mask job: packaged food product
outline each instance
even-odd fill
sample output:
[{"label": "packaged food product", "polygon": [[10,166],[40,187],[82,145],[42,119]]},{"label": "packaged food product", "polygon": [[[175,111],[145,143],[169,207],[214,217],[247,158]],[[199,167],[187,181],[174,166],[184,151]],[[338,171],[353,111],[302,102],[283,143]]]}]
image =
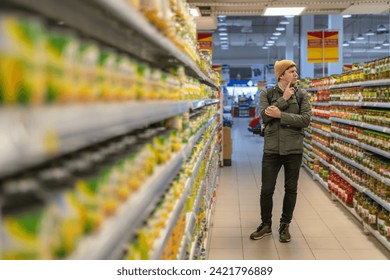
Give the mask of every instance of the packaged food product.
[{"label": "packaged food product", "polygon": [[0,79],[0,104],[8,104],[39,105],[44,102],[46,81],[45,80],[45,62],[46,58],[45,54],[46,34],[43,25],[39,19],[23,14],[8,12],[1,12],[0,15]]}]

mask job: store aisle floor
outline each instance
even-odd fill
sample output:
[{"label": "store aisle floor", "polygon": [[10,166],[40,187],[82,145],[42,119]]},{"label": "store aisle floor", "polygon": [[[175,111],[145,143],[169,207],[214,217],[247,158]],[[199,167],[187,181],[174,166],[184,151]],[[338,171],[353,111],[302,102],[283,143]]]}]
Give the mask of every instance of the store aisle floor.
[{"label": "store aisle floor", "polygon": [[232,166],[222,168],[218,190],[215,212],[211,232],[210,248],[208,254],[208,259],[229,259],[233,260],[246,259],[288,260],[293,259],[305,260],[322,259],[335,260],[390,259],[390,253],[375,237],[364,234],[362,226],[339,202],[330,200],[330,195],[318,183],[313,181],[310,175],[303,167],[300,174],[297,203],[290,229],[293,240],[289,243],[279,243],[278,236],[279,219],[281,214],[283,191],[283,170],[281,170],[274,196],[273,225],[273,234],[260,240],[250,240],[249,236],[260,223],[259,212],[259,198],[261,179],[261,159],[263,147],[263,139],[248,132],[247,127],[249,119],[245,118],[235,118],[232,133],[233,149]]}]

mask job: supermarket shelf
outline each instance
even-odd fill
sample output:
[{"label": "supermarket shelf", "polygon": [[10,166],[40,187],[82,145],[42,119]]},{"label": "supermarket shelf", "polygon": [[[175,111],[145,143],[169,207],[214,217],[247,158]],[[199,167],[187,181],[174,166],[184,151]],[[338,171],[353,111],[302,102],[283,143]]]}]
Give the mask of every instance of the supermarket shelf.
[{"label": "supermarket shelf", "polygon": [[327,107],[331,105],[329,102],[311,102],[311,105],[318,106],[322,106]]},{"label": "supermarket shelf", "polygon": [[184,102],[127,102],[120,103],[62,106],[50,106],[39,108],[0,108],[0,120],[2,144],[0,148],[0,176],[6,176],[64,154],[75,151],[98,142],[108,139],[177,115],[188,111],[188,104]]},{"label": "supermarket shelf", "polygon": [[352,180],[334,166],[331,166],[331,170],[335,172],[337,174],[354,187],[358,191],[367,195],[383,207],[388,211],[390,211],[390,203],[387,202],[382,200],[382,199],[373,193],[368,189],[359,185]]},{"label": "supermarket shelf", "polygon": [[363,221],[361,217],[355,212],[354,208],[352,208],[346,205],[342,200],[342,199],[333,193],[331,191],[332,198],[336,199],[346,210],[360,222],[363,223]]},{"label": "supermarket shelf", "polygon": [[354,208],[348,207],[339,197],[332,193],[332,197],[333,197],[338,201],[339,201],[342,206],[353,216],[360,222],[361,222],[365,230],[366,230],[370,233],[379,241],[383,244],[386,249],[390,251],[390,242],[376,230],[373,229],[363,221],[361,217],[355,212]]},{"label": "supermarket shelf", "polygon": [[327,167],[330,167],[330,164],[323,159],[319,156],[313,152],[312,155],[317,159],[324,165]]},{"label": "supermarket shelf", "polygon": [[316,128],[312,127],[312,131],[314,131],[326,137],[330,137],[330,133],[324,131]]},{"label": "supermarket shelf", "polygon": [[327,153],[331,153],[332,151],[331,149],[314,140],[313,138],[312,140],[312,144],[314,144],[319,147],[323,150],[327,152]]},{"label": "supermarket shelf", "polygon": [[354,145],[360,147],[364,149],[372,152],[387,158],[390,159],[390,153],[382,150],[378,148],[362,143],[355,139],[351,139],[346,137],[332,132],[331,135],[333,137],[343,141]]},{"label": "supermarket shelf", "polygon": [[307,171],[307,173],[308,171],[313,178],[314,174],[313,170],[310,169],[306,164],[302,164],[302,165]]},{"label": "supermarket shelf", "polygon": [[390,185],[390,179],[385,178],[381,176],[375,172],[368,168],[360,164],[355,162],[344,156],[332,150],[332,155],[333,155],[347,163],[363,171],[369,175],[375,178],[381,182],[387,184],[385,185]]},{"label": "supermarket shelf", "polygon": [[339,101],[332,101],[331,100],[330,105],[345,106],[349,106],[366,107],[385,108],[390,108],[390,103],[378,102],[357,102]]},{"label": "supermarket shelf", "polygon": [[348,177],[342,172],[332,165],[331,165],[330,169],[340,176],[341,177],[350,184],[357,190],[362,193],[366,192],[365,191],[365,188],[356,183],[351,179]]},{"label": "supermarket shelf", "polygon": [[163,254],[166,245],[170,238],[179,218],[185,204],[190,191],[190,189],[188,185],[183,192],[181,198],[177,201],[173,211],[167,222],[166,226],[160,233],[160,237],[155,244],[155,248],[151,254],[151,255],[150,259],[155,260],[159,260]]},{"label": "supermarket shelf", "polygon": [[114,217],[104,222],[102,229],[97,234],[85,238],[70,259],[86,260],[93,259],[117,259],[121,257],[123,253],[123,246],[128,243],[137,230],[142,224],[146,218],[150,216],[161,196],[166,190],[171,182],[179,171],[183,163],[183,159],[182,154],[178,153],[173,156],[169,162],[162,166],[157,167],[154,173],[146,182],[138,192],[132,195],[132,197],[122,206]]},{"label": "supermarket shelf", "polygon": [[353,121],[339,118],[333,117],[331,117],[330,120],[336,122],[350,125],[365,128],[370,129],[376,131],[385,133],[390,134],[390,129],[389,127],[385,127],[374,125],[369,124],[361,122]]},{"label": "supermarket shelf", "polygon": [[366,81],[361,82],[357,82],[341,84],[333,85],[327,88],[331,89],[335,89],[349,87],[356,87],[361,86],[365,87],[374,86],[379,86],[390,85],[390,79],[382,79],[378,80]]},{"label": "supermarket shelf", "polygon": [[370,225],[368,225],[364,223],[364,225],[365,229],[369,231],[373,236],[383,244],[386,249],[390,251],[390,242],[388,241],[387,241],[386,237],[382,236],[378,231],[371,228]]},{"label": "supermarket shelf", "polygon": [[308,149],[311,151],[312,150],[312,146],[304,142],[303,141],[303,145]]},{"label": "supermarket shelf", "polygon": [[319,122],[327,124],[331,124],[331,121],[329,119],[323,118],[312,116],[311,119]]},{"label": "supermarket shelf", "polygon": [[328,184],[325,182],[323,180],[319,175],[314,172],[313,177],[314,180],[319,182],[322,187],[324,187],[325,190],[329,192],[330,191],[328,187]]},{"label": "supermarket shelf", "polygon": [[218,86],[200,70],[198,66],[188,57],[171,41],[160,32],[138,11],[125,1],[97,0],[83,0],[85,1],[73,0],[64,1],[58,0],[4,0],[5,3],[18,6],[36,12],[56,21],[63,21],[66,25],[82,32],[82,33],[125,51],[130,53],[139,58],[161,67],[161,63],[165,61],[168,64],[180,64],[184,65],[188,74],[197,78],[213,87],[218,88]]},{"label": "supermarket shelf", "polygon": [[303,152],[303,157],[307,159],[309,162],[313,162],[314,160],[304,153]]},{"label": "supermarket shelf", "polygon": [[311,138],[311,133],[310,133],[305,130],[304,133],[304,135]]},{"label": "supermarket shelf", "polygon": [[196,110],[202,108],[206,106],[208,106],[220,103],[221,102],[217,99],[208,99],[206,100],[198,100],[190,101],[190,105],[189,105],[191,110]]}]

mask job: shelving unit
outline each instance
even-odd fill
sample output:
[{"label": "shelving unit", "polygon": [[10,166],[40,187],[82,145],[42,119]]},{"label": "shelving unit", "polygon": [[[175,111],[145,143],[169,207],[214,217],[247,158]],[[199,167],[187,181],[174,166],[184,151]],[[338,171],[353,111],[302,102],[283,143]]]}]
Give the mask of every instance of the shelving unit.
[{"label": "shelving unit", "polygon": [[[306,143],[303,144],[307,149],[304,157],[308,160],[312,154],[317,161],[339,176],[354,188],[358,192],[365,195],[384,209],[390,212],[390,203],[381,197],[372,190],[357,183],[355,178],[348,168],[352,168],[370,176],[387,187],[390,188],[390,179],[385,177],[360,163],[352,156],[347,156],[340,153],[332,143],[335,141],[341,141],[354,147],[359,148],[381,157],[387,162],[390,158],[390,153],[379,146],[374,147],[356,139],[356,136],[352,137],[348,137],[335,132],[342,123],[340,130],[345,131],[351,127],[352,131],[354,127],[386,134],[390,134],[389,127],[358,121],[346,119],[334,116],[334,108],[341,108],[344,106],[362,108],[359,110],[364,110],[367,108],[383,110],[388,110],[390,107],[389,103],[383,102],[366,102],[334,101],[332,98],[340,97],[337,91],[333,97],[331,90],[355,87],[362,89],[369,87],[390,86],[390,79],[382,79],[373,81],[357,82],[345,84],[341,84],[324,87],[312,88],[309,90],[315,94],[318,90],[330,90],[330,95],[329,102],[312,102],[312,105],[320,109],[319,114],[328,115],[324,110],[330,110],[329,119],[316,116],[312,117],[312,121],[318,122],[318,127],[330,124],[331,132],[327,132],[322,129],[311,127],[312,133],[305,132],[305,136],[310,138],[312,145],[320,148],[327,153],[331,155],[332,161],[328,162],[313,152],[310,146]],[[382,236],[368,225],[358,216],[354,210],[346,205],[340,197],[331,192],[331,197],[341,203],[354,216],[363,224],[365,232],[369,232],[374,236],[390,251],[390,243]],[[323,182],[318,174],[317,174],[306,165],[304,166],[315,180],[319,181],[322,186],[328,189],[328,182]],[[325,146],[311,137],[313,132],[330,141],[330,148]],[[337,168],[335,161],[341,162],[346,169],[342,171]],[[311,154],[306,154],[308,150]],[[370,154],[365,154],[366,158]],[[363,112],[360,111],[360,117]]]},{"label": "shelving unit", "polygon": [[[87,103],[72,105],[57,105],[34,107],[0,107],[0,136],[2,140],[0,166],[0,178],[17,175],[25,170],[102,142],[163,121],[176,121],[179,115],[183,115],[212,106],[219,106],[220,99],[182,100],[176,101],[138,101]],[[71,29],[76,33],[131,57],[156,69],[165,69],[172,66],[184,67],[185,74],[218,91],[219,87],[201,66],[199,61],[194,61],[172,41],[162,33],[142,14],[125,1],[95,0],[71,0],[67,1],[55,0],[4,0],[0,6],[24,11],[41,17],[51,24],[57,23]],[[160,259],[185,206],[201,163],[205,159],[206,152],[209,148],[214,156],[219,154],[220,143],[211,147],[212,140],[220,134],[221,120],[218,112],[191,137],[183,147],[172,155],[169,161],[155,167],[153,173],[129,199],[120,205],[119,209],[113,216],[106,218],[97,232],[83,237],[71,255],[66,256],[67,259],[114,259],[123,258],[129,243],[135,238],[137,231],[153,212],[173,180],[180,172],[187,159],[192,155],[194,146],[202,139],[211,125],[215,126],[194,168],[192,177],[188,179],[184,190],[176,201],[164,228],[149,254],[151,259]],[[206,187],[203,182],[182,242],[182,247],[178,254],[178,259],[183,259],[186,253],[186,247],[195,225],[195,218]],[[213,189],[217,183],[215,174],[214,182]]]}]

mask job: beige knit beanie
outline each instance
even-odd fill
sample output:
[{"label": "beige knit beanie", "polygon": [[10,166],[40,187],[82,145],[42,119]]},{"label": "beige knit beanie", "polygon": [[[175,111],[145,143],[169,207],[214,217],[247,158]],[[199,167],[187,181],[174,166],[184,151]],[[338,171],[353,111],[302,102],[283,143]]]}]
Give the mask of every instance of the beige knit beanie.
[{"label": "beige knit beanie", "polygon": [[291,66],[296,66],[295,62],[291,60],[279,60],[281,61],[276,61],[274,65],[274,70],[277,81],[278,80],[280,76],[284,73],[285,70]]}]

